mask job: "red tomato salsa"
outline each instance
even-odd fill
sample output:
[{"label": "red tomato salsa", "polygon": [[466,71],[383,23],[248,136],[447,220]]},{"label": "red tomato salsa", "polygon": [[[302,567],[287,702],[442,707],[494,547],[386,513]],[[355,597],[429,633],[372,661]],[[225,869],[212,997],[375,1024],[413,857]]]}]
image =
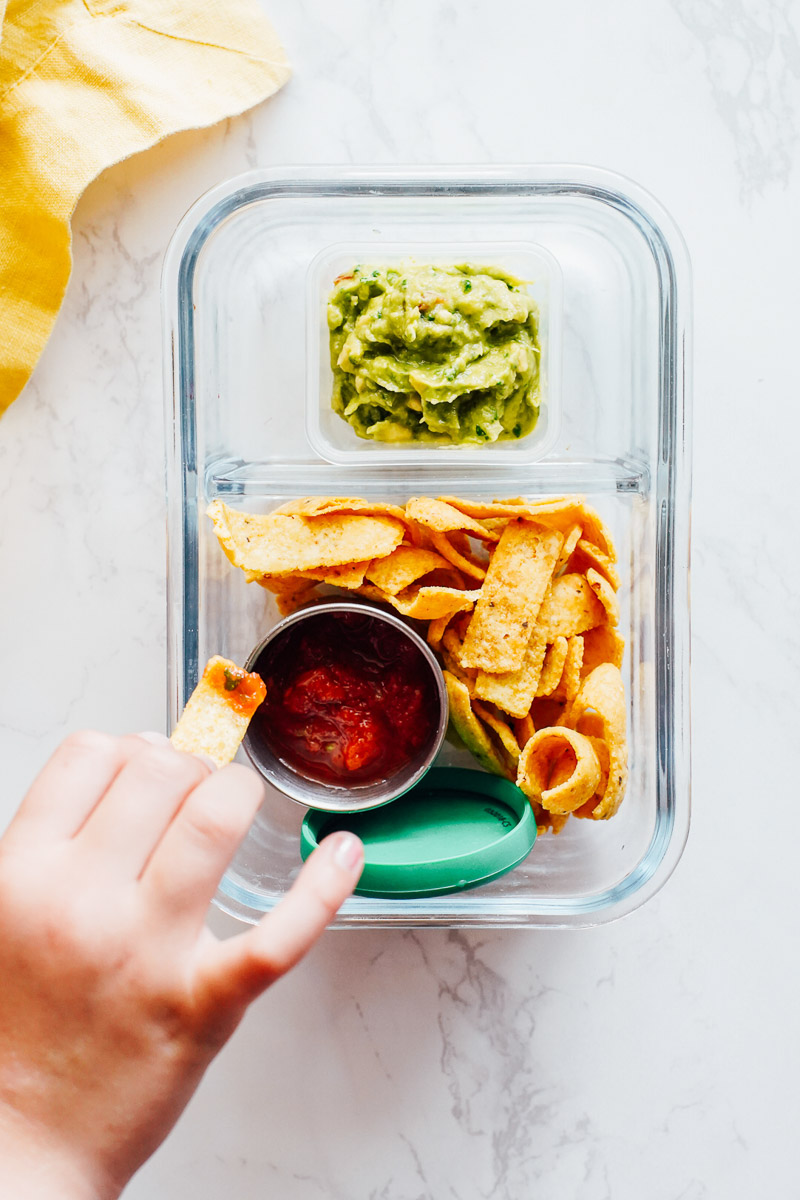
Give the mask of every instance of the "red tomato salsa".
[{"label": "red tomato salsa", "polygon": [[268,694],[255,716],[256,731],[287,764],[311,778],[325,782],[367,784],[390,777],[414,759],[435,738],[439,715],[439,699],[433,672],[418,648],[398,629],[379,618],[353,613],[327,613],[298,622],[268,647],[268,661],[259,663]]},{"label": "red tomato salsa", "polygon": [[230,661],[218,657],[210,660],[205,669],[204,677],[209,686],[219,693],[233,710],[249,717],[263,701],[266,689],[258,674],[245,672]]}]

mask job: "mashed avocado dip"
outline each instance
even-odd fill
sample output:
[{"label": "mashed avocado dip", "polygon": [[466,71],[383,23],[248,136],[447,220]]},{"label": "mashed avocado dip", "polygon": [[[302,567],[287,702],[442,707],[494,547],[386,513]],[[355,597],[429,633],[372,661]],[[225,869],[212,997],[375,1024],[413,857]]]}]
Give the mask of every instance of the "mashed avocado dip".
[{"label": "mashed avocado dip", "polygon": [[498,268],[471,265],[437,266],[408,263],[396,268],[355,267],[351,273],[338,276],[328,302],[334,411],[351,424],[358,436],[385,442],[428,441],[477,444],[522,438],[532,431],[538,417],[539,375],[538,310],[522,282]]}]

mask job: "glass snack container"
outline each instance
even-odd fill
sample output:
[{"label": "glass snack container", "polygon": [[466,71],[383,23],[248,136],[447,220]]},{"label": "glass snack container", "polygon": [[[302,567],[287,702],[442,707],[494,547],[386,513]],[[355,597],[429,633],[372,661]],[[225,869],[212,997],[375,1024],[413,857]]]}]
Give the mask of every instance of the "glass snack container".
[{"label": "glass snack container", "polygon": [[[576,166],[543,165],[478,168],[293,168],[256,171],[222,184],[197,202],[181,222],[167,251],[163,279],[169,543],[168,580],[168,676],[170,725],[174,724],[208,657],[219,653],[242,664],[279,618],[273,597],[230,566],[204,512],[216,497],[247,512],[268,512],[292,498],[308,495],[354,496],[403,504],[413,495],[458,495],[472,499],[581,493],[608,524],[618,549],[630,774],[622,807],[609,821],[571,820],[559,835],[539,836],[531,854],[517,868],[476,890],[417,898],[353,897],[337,917],[337,927],[430,926],[590,926],[628,913],[653,895],[675,869],[688,833],[690,798],[689,695],[689,391],[690,267],[681,235],[661,206],[638,186],[606,171]],[[550,267],[540,334],[554,389],[552,409],[543,411],[546,437],[493,447],[409,448],[384,460],[381,445],[362,441],[337,417],[345,441],[326,457],[308,431],[326,427],[327,386],[319,331],[325,265],[350,246],[379,264],[385,247],[431,263],[474,244],[483,263],[505,267],[504,247],[535,247]],[[279,901],[300,869],[301,806],[271,790],[219,889],[216,904],[245,921],[255,921]],[[445,743],[436,765],[480,769],[470,754]]]}]

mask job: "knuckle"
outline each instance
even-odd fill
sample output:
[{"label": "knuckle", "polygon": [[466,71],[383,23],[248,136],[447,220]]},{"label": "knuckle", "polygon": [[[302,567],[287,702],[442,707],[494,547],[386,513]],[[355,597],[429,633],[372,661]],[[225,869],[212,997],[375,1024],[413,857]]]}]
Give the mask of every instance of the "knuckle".
[{"label": "knuckle", "polygon": [[243,834],[246,827],[243,823],[236,820],[235,814],[230,810],[222,810],[216,807],[198,804],[193,806],[187,813],[188,820],[196,836],[204,842],[217,843],[227,843],[237,838]]},{"label": "knuckle", "polygon": [[231,787],[244,797],[255,802],[260,803],[266,795],[263,781],[259,775],[249,767],[236,763],[231,763],[222,768],[220,775],[226,781],[226,786]]},{"label": "knuckle", "polygon": [[91,729],[82,729],[70,733],[62,743],[62,750],[69,756],[85,756],[91,754],[104,754],[108,755],[114,752],[117,744],[117,739],[111,735]]},{"label": "knuckle", "polygon": [[68,955],[74,962],[78,956],[87,966],[100,951],[99,939],[89,936],[89,929],[81,906],[73,900],[63,901],[56,906],[51,907],[41,914],[39,925],[39,934],[42,944],[54,955]]},{"label": "knuckle", "polygon": [[149,782],[171,786],[196,786],[206,777],[207,772],[203,765],[188,755],[180,754],[170,747],[147,746],[138,756],[139,767],[147,777]]}]

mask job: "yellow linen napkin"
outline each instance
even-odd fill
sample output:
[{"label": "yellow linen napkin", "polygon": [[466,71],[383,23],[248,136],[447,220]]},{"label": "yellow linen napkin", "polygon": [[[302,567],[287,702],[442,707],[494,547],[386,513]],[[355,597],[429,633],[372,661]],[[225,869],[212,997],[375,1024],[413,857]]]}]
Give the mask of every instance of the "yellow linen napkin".
[{"label": "yellow linen napkin", "polygon": [[71,268],[71,214],[84,188],[105,168],[179,130],[204,126],[241,112],[277,91],[290,74],[283,50],[255,0],[0,0],[0,415],[24,387],[49,336],[64,295]]}]

